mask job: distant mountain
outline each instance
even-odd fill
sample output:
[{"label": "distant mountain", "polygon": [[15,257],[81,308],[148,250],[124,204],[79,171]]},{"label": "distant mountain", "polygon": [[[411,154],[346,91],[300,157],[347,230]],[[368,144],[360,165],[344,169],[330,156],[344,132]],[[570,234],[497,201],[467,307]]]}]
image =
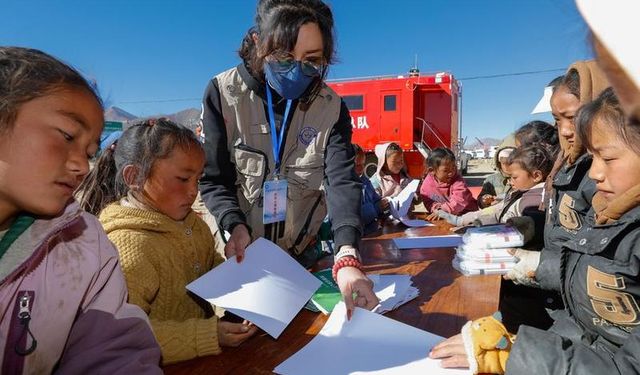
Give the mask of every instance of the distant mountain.
[{"label": "distant mountain", "polygon": [[[488,138],[481,138],[480,140],[487,148],[493,146],[499,145],[502,141],[502,139]],[[465,149],[470,150],[483,148],[482,144],[476,140],[473,141],[475,142],[469,142],[465,144]]]},{"label": "distant mountain", "polygon": [[162,116],[166,117],[175,122],[184,125],[192,130],[196,130],[195,129],[199,122],[201,112],[200,109],[193,108],[189,108],[178,112],[173,114]]},{"label": "distant mountain", "polygon": [[193,130],[199,122],[201,110],[194,108],[190,108],[171,114],[160,114],[149,116],[139,117],[115,106],[107,109],[104,114],[106,121],[119,121],[125,123],[125,128],[129,125],[134,123],[139,120],[143,120],[147,118],[157,118],[164,117],[170,119],[170,120],[183,125]]},{"label": "distant mountain", "polygon": [[104,114],[106,121],[116,121],[125,122],[134,120],[138,117],[120,108],[114,106],[107,109]]}]

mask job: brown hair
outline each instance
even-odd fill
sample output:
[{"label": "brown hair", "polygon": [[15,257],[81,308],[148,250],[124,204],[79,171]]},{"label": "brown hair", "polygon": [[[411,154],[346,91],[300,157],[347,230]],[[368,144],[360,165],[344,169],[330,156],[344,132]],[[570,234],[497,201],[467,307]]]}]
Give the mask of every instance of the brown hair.
[{"label": "brown hair", "polygon": [[105,206],[127,195],[129,187],[124,180],[123,171],[126,166],[133,165],[138,169],[135,184],[141,187],[148,177],[155,161],[169,157],[176,148],[187,150],[192,147],[202,149],[202,145],[198,140],[194,132],[183,126],[166,119],[149,119],[129,127],[123,132],[114,147],[108,147],[102,152],[93,169],[87,176],[77,190],[82,195],[81,205],[84,210],[97,216]]},{"label": "brown hair", "polygon": [[505,164],[509,164],[517,163],[526,171],[531,175],[534,171],[538,170],[542,172],[543,176],[542,177],[543,180],[547,178],[551,171],[554,163],[554,159],[549,146],[545,144],[540,143],[533,145],[517,148],[509,156]]},{"label": "brown hair", "polygon": [[577,133],[585,145],[588,150],[593,150],[593,125],[597,119],[606,123],[625,144],[636,153],[640,155],[640,127],[633,125],[627,123],[627,119],[612,88],[609,88],[604,91],[593,101],[584,105],[578,112],[576,121]]},{"label": "brown hair", "polygon": [[75,88],[84,89],[94,97],[102,108],[102,102],[97,92],[95,85],[90,83],[74,68],[39,50],[17,47],[0,47],[0,134],[11,129],[21,106],[30,101],[64,89]]}]

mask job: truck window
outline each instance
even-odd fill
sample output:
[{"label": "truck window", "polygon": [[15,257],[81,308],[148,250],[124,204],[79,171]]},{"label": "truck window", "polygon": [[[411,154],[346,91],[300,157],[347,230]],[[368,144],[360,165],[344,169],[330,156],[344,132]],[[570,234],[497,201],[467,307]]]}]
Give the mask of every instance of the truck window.
[{"label": "truck window", "polygon": [[396,109],[396,95],[385,95],[384,98],[384,111],[395,111]]},{"label": "truck window", "polygon": [[342,97],[345,103],[349,110],[363,110],[363,95],[347,95],[349,96],[344,96]]}]

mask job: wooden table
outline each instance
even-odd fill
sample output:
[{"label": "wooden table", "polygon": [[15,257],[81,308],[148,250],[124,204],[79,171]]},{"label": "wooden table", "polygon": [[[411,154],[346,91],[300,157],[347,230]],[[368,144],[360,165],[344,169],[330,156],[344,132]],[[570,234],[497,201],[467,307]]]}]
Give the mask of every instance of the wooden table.
[{"label": "wooden table", "polygon": [[[386,223],[382,229],[362,240],[360,250],[366,272],[382,274],[412,274],[415,287],[419,288],[420,294],[416,299],[386,314],[385,316],[448,338],[458,333],[465,321],[492,314],[498,310],[500,277],[496,275],[465,277],[451,267],[451,263],[454,253],[453,249],[420,249],[398,250],[391,239],[397,237],[449,234],[447,225],[442,224],[432,227],[406,229],[400,225]],[[261,332],[237,348],[224,348],[222,355],[199,358],[164,368],[166,374],[272,374],[273,369],[308,343],[320,330],[328,317],[318,313],[313,313],[303,309],[296,317],[277,340]],[[320,261],[316,268],[325,268],[331,265],[331,256]]]}]

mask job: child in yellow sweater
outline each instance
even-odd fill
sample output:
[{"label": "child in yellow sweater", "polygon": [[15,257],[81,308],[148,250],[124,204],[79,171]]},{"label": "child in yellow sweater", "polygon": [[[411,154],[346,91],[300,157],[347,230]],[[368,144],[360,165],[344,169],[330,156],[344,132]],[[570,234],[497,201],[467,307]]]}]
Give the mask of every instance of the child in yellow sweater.
[{"label": "child in yellow sweater", "polygon": [[187,293],[185,286],[223,261],[215,250],[214,240],[207,225],[191,208],[198,191],[198,180],[204,168],[204,152],[195,135],[188,129],[164,119],[144,121],[127,129],[116,142],[104,149],[95,167],[83,184],[83,208],[95,214],[100,213],[100,219],[110,239],[117,247],[129,291],[129,301],[141,307],[148,315],[155,335],[161,346],[164,365],[197,357],[220,353],[220,346],[237,346],[255,333],[256,327],[248,323],[234,323],[222,321],[213,315],[212,306]]}]

